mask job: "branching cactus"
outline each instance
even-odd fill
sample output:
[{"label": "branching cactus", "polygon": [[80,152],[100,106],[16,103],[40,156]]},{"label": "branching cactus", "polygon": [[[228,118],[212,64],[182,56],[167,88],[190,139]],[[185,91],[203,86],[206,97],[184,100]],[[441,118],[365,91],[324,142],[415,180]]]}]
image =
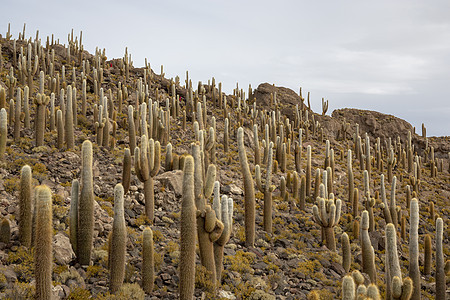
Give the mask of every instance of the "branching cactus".
[{"label": "branching cactus", "polygon": [[386,282],[386,300],[397,299],[404,299],[409,300],[411,296],[413,288],[412,281],[409,277],[403,280],[402,279],[401,269],[398,258],[397,245],[397,238],[395,226],[391,223],[386,225],[386,229],[385,233],[386,237],[386,257],[385,261],[386,270],[386,274],[385,278]]},{"label": "branching cactus", "polygon": [[239,160],[243,177],[244,191],[245,225],[245,233],[246,243],[247,247],[253,247],[255,240],[255,194],[253,180],[248,163],[245,149],[244,140],[243,134],[244,134],[242,127],[239,127],[237,135],[238,144]]},{"label": "branching cactus", "polygon": [[32,184],[32,172],[30,166],[26,165],[21,168],[20,185],[20,198],[19,205],[20,211],[19,226],[19,238],[22,245],[28,248],[31,246],[32,234],[32,198],[31,194]]},{"label": "branching cactus", "polygon": [[179,275],[180,279],[179,288],[180,300],[192,300],[194,293],[195,269],[195,261],[196,219],[196,210],[194,192],[194,161],[192,156],[188,155],[184,160],[183,181],[181,207],[180,252],[180,273]]},{"label": "branching cactus", "polygon": [[369,215],[366,210],[362,212],[361,227],[361,241],[362,263],[362,269],[364,273],[368,274],[372,283],[376,283],[376,275],[375,258],[374,249],[371,242],[369,235]]},{"label": "branching cactus", "polygon": [[316,205],[313,206],[313,213],[315,222],[321,226],[325,236],[326,244],[327,248],[332,251],[336,251],[336,244],[335,239],[334,228],[338,223],[340,218],[341,210],[341,200],[337,199],[335,205],[334,200],[330,199],[318,198],[318,206]]},{"label": "branching cactus", "polygon": [[6,151],[7,137],[8,131],[7,126],[7,113],[5,108],[1,108],[0,113],[0,160],[2,160],[5,152]]},{"label": "branching cactus", "polygon": [[269,147],[268,162],[266,172],[266,178],[264,183],[262,182],[261,177],[261,173],[260,166],[256,165],[255,169],[256,173],[256,183],[257,187],[261,193],[264,193],[264,230],[269,233],[272,233],[272,193],[275,188],[272,184],[273,155],[273,144],[271,141]]},{"label": "branching cactus", "polygon": [[110,249],[109,268],[109,290],[113,293],[119,290],[123,283],[125,272],[125,260],[126,252],[127,232],[124,214],[124,202],[123,198],[124,194],[124,190],[122,184],[117,184],[114,189],[114,217]]},{"label": "branching cactus", "polygon": [[46,185],[36,187],[36,193],[37,197],[36,202],[36,221],[35,244],[35,268],[36,290],[36,299],[45,299],[50,300],[52,296],[52,266],[53,262],[52,247],[53,232],[52,211],[52,200],[51,191]]},{"label": "branching cactus", "polygon": [[85,140],[82,145],[82,159],[81,182],[81,190],[79,202],[78,227],[77,240],[77,254],[78,262],[82,265],[90,265],[91,253],[93,243],[94,219],[94,210],[93,212],[94,204],[93,179],[93,173],[92,169],[93,163],[93,157],[92,144],[89,140]]},{"label": "branching cactus", "polygon": [[135,171],[137,175],[139,180],[144,183],[145,212],[145,214],[149,219],[151,224],[153,224],[154,214],[154,178],[159,171],[160,167],[160,145],[159,141],[154,142],[153,139],[148,140],[145,135],[141,137],[141,147],[135,147]]},{"label": "branching cactus", "polygon": [[36,147],[43,146],[44,142],[45,120],[45,112],[46,108],[51,98],[42,94],[37,94],[37,95],[34,101],[37,106],[36,111],[35,131]]},{"label": "branching cactus", "polygon": [[224,227],[223,231],[221,235],[218,240],[214,244],[214,257],[216,269],[216,278],[219,286],[221,281],[223,266],[223,256],[224,248],[225,244],[229,241],[232,230],[233,204],[233,200],[224,194],[219,202],[219,195],[215,194],[213,203],[214,209],[216,213],[217,218],[223,223]]}]

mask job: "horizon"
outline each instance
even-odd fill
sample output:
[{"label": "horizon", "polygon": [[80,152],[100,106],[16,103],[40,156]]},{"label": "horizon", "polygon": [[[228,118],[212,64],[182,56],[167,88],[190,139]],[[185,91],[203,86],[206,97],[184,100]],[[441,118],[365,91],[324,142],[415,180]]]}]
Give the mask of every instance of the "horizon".
[{"label": "horizon", "polygon": [[[304,96],[311,91],[311,108],[316,112],[321,113],[321,99],[329,100],[328,116],[338,108],[353,108],[377,111],[404,119],[416,128],[416,133],[421,134],[421,123],[425,124],[428,136],[450,136],[450,92],[446,86],[450,77],[450,22],[447,18],[450,6],[447,1],[437,1],[432,7],[419,1],[361,3],[356,1],[330,2],[325,5],[316,3],[285,1],[278,5],[264,1],[234,4],[239,2],[197,1],[186,3],[182,1],[170,1],[162,3],[124,3],[104,0],[96,2],[82,2],[68,9],[63,2],[47,1],[36,3],[17,1],[11,3],[11,16],[0,21],[0,31],[4,37],[10,22],[13,38],[17,38],[26,22],[26,37],[34,37],[37,29],[42,41],[53,34],[63,44],[67,44],[67,36],[73,28],[75,37],[82,31],[84,49],[93,54],[96,47],[105,48],[108,59],[123,57],[126,46],[135,67],[142,67],[146,57],[157,75],[162,64],[167,78],[178,76],[183,83],[187,70],[194,85],[199,81],[206,83],[213,77],[223,85],[223,91],[230,95],[237,84],[247,92],[249,83],[255,89],[264,82],[290,88],[298,94],[300,86]],[[53,18],[40,18],[51,6]]]}]

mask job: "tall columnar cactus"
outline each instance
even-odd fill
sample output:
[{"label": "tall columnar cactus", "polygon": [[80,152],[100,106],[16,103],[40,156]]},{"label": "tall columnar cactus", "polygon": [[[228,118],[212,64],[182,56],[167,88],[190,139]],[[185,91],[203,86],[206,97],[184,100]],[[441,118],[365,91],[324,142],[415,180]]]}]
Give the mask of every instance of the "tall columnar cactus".
[{"label": "tall columnar cactus", "polygon": [[77,253],[77,242],[78,222],[79,190],[79,182],[76,178],[72,182],[71,195],[71,199],[69,215],[69,234],[70,242],[71,242],[74,253]]},{"label": "tall columnar cactus", "polygon": [[[154,252],[153,237],[153,233],[150,227],[146,227],[143,232],[143,244],[142,249],[143,247],[142,254],[143,258],[142,267],[142,286],[145,293],[149,294],[152,292],[154,284]],[[195,243],[194,244],[195,247]]]},{"label": "tall columnar cactus", "polygon": [[64,126],[63,115],[61,110],[57,110],[56,114],[57,126],[57,147],[58,149],[62,149],[64,145]]},{"label": "tall columnar cactus", "polygon": [[21,125],[21,115],[22,111],[21,107],[22,97],[22,90],[19,86],[17,89],[15,108],[14,135],[14,141],[18,141],[20,139]]},{"label": "tall columnar cactus", "polygon": [[216,213],[217,218],[223,223],[224,227],[221,235],[218,240],[214,244],[214,258],[216,269],[216,277],[218,284],[220,284],[222,275],[223,265],[223,258],[224,248],[225,244],[229,241],[232,230],[233,204],[233,200],[224,194],[219,202],[219,196],[215,194],[213,206]]},{"label": "tall columnar cactus", "polygon": [[426,276],[431,274],[431,267],[432,255],[431,240],[431,236],[428,234],[427,234],[424,239],[424,268],[423,275],[425,275]]},{"label": "tall columnar cactus", "polygon": [[37,95],[34,101],[37,106],[36,112],[35,131],[36,146],[39,147],[39,146],[43,146],[44,142],[45,120],[45,112],[46,108],[51,98],[42,94],[37,94]]},{"label": "tall columnar cactus", "polygon": [[126,249],[127,233],[124,212],[124,191],[123,187],[119,182],[114,189],[114,218],[112,232],[110,251],[111,256],[109,259],[109,290],[113,293],[119,290],[123,283],[125,272],[125,263]]},{"label": "tall columnar cactus", "polygon": [[444,267],[445,264],[443,250],[443,222],[442,218],[437,218],[436,221],[436,270],[435,274],[436,288],[436,299],[446,299],[446,283]]},{"label": "tall columnar cactus", "polygon": [[128,123],[129,137],[129,141],[130,149],[131,153],[134,153],[136,146],[136,132],[134,120],[134,110],[132,105],[129,105],[128,108]]},{"label": "tall columnar cactus", "polygon": [[11,228],[9,220],[5,218],[2,221],[0,224],[0,243],[4,243],[7,244],[10,242],[11,236]]},{"label": "tall columnar cactus", "polygon": [[273,157],[273,144],[271,141],[269,147],[268,162],[266,172],[266,178],[264,183],[262,182],[261,177],[261,173],[260,166],[257,164],[255,168],[256,172],[256,184],[260,192],[265,194],[264,195],[264,230],[269,233],[272,233],[272,193],[275,187],[271,185],[272,181]]},{"label": "tall columnar cactus", "polygon": [[305,211],[306,205],[306,179],[304,175],[302,175],[300,181],[300,190],[299,205],[301,210]]},{"label": "tall columnar cactus", "polygon": [[396,200],[395,196],[396,190],[396,183],[397,179],[395,175],[392,179],[391,191],[391,195],[389,207],[390,213],[392,219],[392,223],[397,229],[398,223],[398,218]]},{"label": "tall columnar cactus", "polygon": [[82,265],[89,265],[91,257],[91,253],[93,242],[94,220],[94,213],[93,209],[94,205],[93,180],[93,170],[92,172],[93,158],[92,144],[89,140],[85,140],[82,145],[82,158],[81,181],[81,190],[79,202],[78,227],[77,240],[77,256],[78,262]]},{"label": "tall columnar cactus", "polygon": [[253,247],[255,240],[255,193],[254,189],[253,180],[248,163],[245,149],[244,140],[243,134],[244,134],[242,127],[239,127],[237,135],[238,145],[239,159],[242,173],[243,177],[244,188],[244,192],[245,224],[245,233],[246,243],[247,247]]},{"label": "tall columnar cactus", "polygon": [[409,275],[413,282],[414,290],[411,299],[416,300],[420,300],[421,296],[421,285],[420,281],[419,260],[418,232],[419,220],[419,209],[418,200],[415,198],[411,200],[410,219],[409,244]]},{"label": "tall columnar cactus", "polygon": [[[347,156],[347,164],[348,184],[348,193],[349,203],[353,205],[353,197],[354,191],[353,193],[354,187],[354,178],[352,166],[352,152],[349,148]],[[357,214],[357,208],[355,209],[354,205],[353,208],[353,217],[355,218]]]},{"label": "tall columnar cactus", "polygon": [[364,273],[368,274],[372,283],[376,283],[376,277],[375,258],[374,249],[371,242],[369,235],[369,215],[366,210],[362,212],[361,227],[361,239],[362,261],[362,269]]},{"label": "tall columnar cactus", "polygon": [[181,208],[180,249],[180,281],[179,286],[180,300],[192,300],[194,293],[195,267],[195,263],[196,217],[196,210],[194,192],[194,161],[192,156],[188,155],[184,160],[183,180]]},{"label": "tall columnar cactus", "polygon": [[52,240],[53,236],[52,209],[52,200],[51,191],[47,186],[43,185],[44,186],[38,186],[36,192],[37,197],[36,202],[36,221],[35,244],[35,268],[36,290],[36,299],[46,299],[50,300],[52,295]]},{"label": "tall columnar cactus", "polygon": [[351,261],[351,251],[349,238],[347,234],[347,233],[344,232],[341,236],[342,254],[342,265],[346,273],[348,273],[350,269]]},{"label": "tall columnar cactus", "polygon": [[153,139],[148,140],[144,134],[141,138],[141,147],[135,147],[135,171],[137,175],[139,180],[144,183],[145,212],[146,215],[153,225],[154,213],[154,178],[159,171],[160,167],[160,145],[159,141],[154,142]]},{"label": "tall columnar cactus", "polygon": [[67,88],[67,103],[65,114],[65,135],[64,135],[67,148],[70,149],[74,149],[74,122],[73,113],[72,94],[72,89],[70,85]]},{"label": "tall columnar cactus", "polygon": [[253,131],[254,145],[255,149],[254,147],[255,156],[254,154],[255,160],[255,165],[259,165],[261,164],[261,160],[260,147],[258,135],[258,125],[256,124],[253,125]]},{"label": "tall columnar cactus", "polygon": [[20,197],[19,206],[20,210],[19,225],[19,238],[22,245],[29,248],[31,246],[32,234],[32,198],[31,194],[32,182],[32,172],[30,166],[26,165],[21,168],[20,185]]},{"label": "tall columnar cactus", "polygon": [[401,269],[399,264],[397,248],[396,231],[395,226],[391,223],[386,225],[385,237],[386,241],[386,260],[385,258],[386,274],[385,278],[386,284],[386,300],[397,299],[410,299],[413,289],[412,285],[412,281],[409,277],[403,280],[402,279]]},{"label": "tall columnar cactus", "polygon": [[[306,176],[306,193],[307,197],[310,197],[311,195],[311,147],[309,144],[307,147],[307,157]],[[314,200],[315,202],[315,199]]]},{"label": "tall columnar cactus", "polygon": [[336,251],[336,246],[334,228],[338,223],[340,218],[341,210],[341,200],[337,199],[335,204],[333,199],[328,199],[318,198],[318,206],[316,205],[313,206],[313,213],[315,221],[321,226],[325,236],[326,244],[327,248],[332,251]]},{"label": "tall columnar cactus", "polygon": [[1,108],[0,113],[0,160],[3,159],[4,154],[6,150],[7,138],[7,113],[5,108]]},{"label": "tall columnar cactus", "polygon": [[124,189],[124,193],[125,195],[128,191],[130,186],[131,176],[131,156],[130,149],[125,147],[124,152],[123,164],[122,177],[122,184]]},{"label": "tall columnar cactus", "polygon": [[393,169],[395,166],[397,162],[397,159],[395,158],[393,149],[391,148],[389,152],[389,156],[387,158],[387,179],[389,182],[392,181],[393,175]]}]

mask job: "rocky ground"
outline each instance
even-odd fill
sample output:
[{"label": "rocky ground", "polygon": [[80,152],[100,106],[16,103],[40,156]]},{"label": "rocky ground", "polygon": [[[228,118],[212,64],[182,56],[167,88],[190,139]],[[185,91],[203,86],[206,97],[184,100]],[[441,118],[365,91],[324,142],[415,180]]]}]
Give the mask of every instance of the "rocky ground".
[{"label": "rocky ground", "polygon": [[[331,116],[314,113],[307,109],[323,129],[323,140],[318,132],[303,139],[302,171],[306,165],[306,146],[312,146],[312,169],[323,168],[325,155],[325,139],[329,140],[335,152],[336,166],[334,185],[336,197],[343,200],[342,214],[339,224],[335,228],[338,251],[332,252],[322,244],[320,227],[312,217],[313,200],[308,198],[305,212],[301,210],[290,189],[288,200],[280,198],[280,178],[295,170],[292,145],[288,155],[287,172],[283,173],[279,168],[274,172],[273,234],[266,233],[262,226],[262,193],[256,193],[256,242],[254,247],[246,247],[244,232],[243,183],[237,154],[236,131],[236,114],[232,112],[230,150],[223,153],[224,123],[222,110],[208,104],[208,118],[215,116],[217,124],[217,171],[222,193],[234,199],[233,233],[225,248],[224,271],[221,285],[216,296],[211,291],[211,285],[197,258],[197,264],[195,296],[199,299],[304,299],[318,293],[321,299],[336,299],[341,297],[341,281],[345,273],[342,264],[340,237],[346,231],[351,239],[352,259],[351,270],[361,270],[361,249],[359,240],[354,238],[350,204],[347,200],[347,149],[353,147],[352,136],[358,122],[361,136],[368,132],[373,146],[376,138],[397,140],[398,135],[405,144],[408,131],[415,131],[405,120],[375,112],[352,109],[342,109],[332,112]],[[57,133],[46,130],[44,147],[35,147],[34,129],[22,129],[20,141],[12,141],[13,127],[9,125],[7,149],[0,166],[0,217],[8,219],[11,225],[11,242],[0,244],[0,298],[13,299],[27,299],[33,294],[34,266],[33,249],[26,249],[18,242],[18,203],[20,170],[26,164],[32,166],[34,185],[47,184],[53,192],[54,263],[53,268],[54,295],[62,299],[112,299],[108,292],[107,249],[107,238],[112,228],[114,186],[121,182],[124,147],[129,147],[126,106],[136,102],[135,88],[139,77],[143,75],[143,69],[131,68],[128,82],[121,73],[114,60],[105,62],[103,89],[112,89],[115,98],[118,82],[127,85],[129,96],[117,117],[118,129],[115,147],[99,147],[95,142],[93,114],[93,106],[96,102],[91,81],[88,90],[88,112],[86,118],[80,116],[75,135],[75,150],[56,149]],[[154,291],[144,299],[176,299],[178,282],[180,211],[182,170],[165,171],[164,162],[155,180],[155,221],[152,229],[154,233],[156,274]],[[92,265],[86,268],[77,263],[68,238],[68,215],[72,180],[80,177],[81,160],[80,151],[81,144],[86,138],[94,142],[94,157],[95,225],[93,259]],[[430,218],[429,203],[433,201],[436,212],[444,221],[444,254],[447,259],[450,253],[448,228],[450,189],[449,161],[450,137],[427,138],[429,145],[433,146],[436,158],[443,160],[443,168],[439,170],[436,178],[431,178],[428,164],[422,166],[420,190],[420,222],[419,227],[420,265],[423,265],[423,238],[425,234],[432,234],[434,250],[435,225]],[[135,284],[140,284],[142,263],[141,234],[148,221],[143,215],[144,202],[143,185],[136,176],[133,167],[131,187],[125,198],[125,216],[128,234],[125,283],[129,284],[118,298],[143,299],[143,292]],[[264,83],[252,92],[259,109],[272,109],[269,96],[276,92],[279,111],[294,121],[295,104],[302,105],[300,96],[291,90]],[[379,288],[384,295],[384,220],[379,199],[375,206],[376,230],[370,234],[375,253]],[[182,115],[171,119],[171,143],[176,154],[188,153],[193,137],[192,122],[188,121],[186,130],[182,129]],[[150,98],[159,100],[163,107],[170,92],[170,81],[152,72],[149,88]],[[410,174],[400,165],[393,170],[397,178],[397,204],[401,206],[404,216],[410,215],[405,203],[405,192]],[[0,75],[0,84],[7,90],[6,77],[12,64],[13,43],[2,38],[2,71]],[[250,168],[254,173],[254,144],[249,122],[245,122],[245,141]],[[408,239],[399,239],[398,251],[404,277],[408,275]],[[431,275],[422,277],[422,296],[426,299],[434,299],[434,266]],[[412,140],[418,155],[423,157],[427,139],[414,133]],[[71,66],[66,60],[64,47],[53,46],[56,52],[57,70],[63,65]],[[358,161],[354,158],[355,187],[363,190],[362,173]],[[373,167],[371,175],[371,192],[379,191],[380,171]],[[178,84],[176,89],[183,107],[186,88]],[[349,123],[347,140],[338,134],[344,123]],[[81,64],[75,57],[76,75],[81,74]],[[85,52],[84,57],[93,62],[93,56]],[[165,158],[165,145],[162,145],[162,163]],[[81,88],[81,81],[77,80],[77,88]],[[17,41],[18,45],[25,45],[24,41]],[[35,106],[31,106],[33,120]],[[35,87],[40,84],[35,76]],[[205,97],[212,99],[210,91]]]}]

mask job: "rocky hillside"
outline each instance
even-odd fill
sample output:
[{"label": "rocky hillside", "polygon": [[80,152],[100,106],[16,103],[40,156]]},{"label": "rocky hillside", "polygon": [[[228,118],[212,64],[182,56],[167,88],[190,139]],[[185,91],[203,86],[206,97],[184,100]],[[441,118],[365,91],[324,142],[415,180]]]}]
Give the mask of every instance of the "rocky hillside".
[{"label": "rocky hillside", "polygon": [[[214,78],[206,83],[196,83],[190,78],[165,78],[164,73],[156,74],[148,65],[136,69],[126,52],[123,58],[107,59],[104,50],[91,54],[83,49],[81,37],[70,36],[65,46],[51,38],[15,38],[8,33],[1,38],[0,93],[0,299],[50,299],[188,299],[225,299],[339,299],[367,288],[366,298],[389,295],[400,286],[401,299],[444,299],[449,286],[449,256],[450,142],[448,137],[428,138],[416,134],[414,128],[406,121],[376,112],[342,108],[328,115],[326,102],[318,114],[310,109],[307,93],[299,94],[289,89],[264,83],[254,90],[234,90],[233,95],[226,95]],[[48,190],[40,185],[49,186],[52,199],[46,200]]]}]

